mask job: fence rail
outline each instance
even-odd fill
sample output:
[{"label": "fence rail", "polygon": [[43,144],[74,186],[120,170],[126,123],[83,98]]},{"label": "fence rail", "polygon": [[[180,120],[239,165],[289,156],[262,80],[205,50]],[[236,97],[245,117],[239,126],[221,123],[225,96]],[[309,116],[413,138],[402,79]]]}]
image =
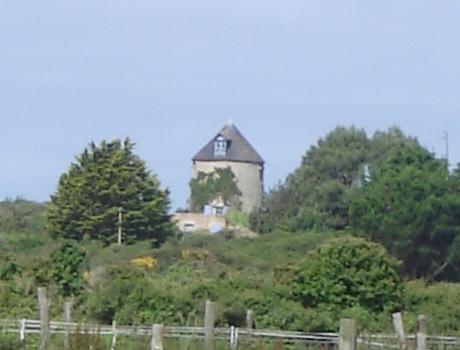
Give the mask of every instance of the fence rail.
[{"label": "fence rail", "polygon": [[382,349],[417,350],[460,350],[460,337],[426,335],[426,319],[425,315],[420,315],[418,321],[418,330],[416,335],[408,335],[404,333],[404,326],[401,312],[392,314],[395,333],[391,335],[379,334],[358,334],[356,320],[348,319],[340,320],[339,333],[309,333],[264,329],[254,329],[254,314],[252,310],[247,310],[246,319],[246,328],[237,328],[232,326],[228,328],[215,328],[217,304],[208,300],[205,304],[204,327],[192,327],[166,326],[158,324],[148,325],[118,325],[114,322],[110,325],[91,324],[71,322],[72,301],[64,302],[64,322],[50,320],[49,313],[49,302],[47,296],[46,288],[38,287],[38,296],[40,315],[40,320],[23,319],[19,320],[0,319],[0,332],[13,333],[19,334],[20,348],[24,350],[26,335],[39,334],[41,341],[40,350],[49,350],[50,338],[52,334],[64,335],[64,349],[69,349],[70,336],[76,334],[106,336],[112,338],[111,350],[115,350],[117,346],[117,337],[130,336],[143,336],[151,338],[150,350],[163,350],[163,338],[187,338],[204,340],[204,350],[214,350],[215,339],[228,342],[231,350],[236,350],[239,343],[248,344],[255,341],[274,341],[286,343],[295,343],[319,345],[328,349],[351,350],[378,350]]},{"label": "fence rail", "polygon": [[[358,344],[364,345],[362,347],[393,349],[400,349],[400,345],[398,343],[398,336],[391,334],[360,334],[357,339]],[[449,349],[460,349],[460,337],[446,336],[426,335],[426,349],[442,349],[440,350]],[[406,344],[410,345],[406,347],[410,349],[417,349],[417,335],[405,335]]]},{"label": "fence rail", "polygon": [[[339,333],[310,333],[286,331],[263,329],[252,329],[231,327],[229,328],[214,328],[214,338],[227,341],[235,348],[239,340],[250,340],[254,341],[259,339],[272,340],[278,339],[284,342],[293,343],[299,342],[307,344],[315,344],[337,346],[339,342]],[[152,326],[141,325],[137,326],[129,325],[122,325],[118,326],[70,322],[50,321],[50,333],[63,335],[70,334],[75,334],[109,336],[139,336],[154,337],[154,332]],[[20,320],[0,319],[0,332],[15,333],[19,335],[20,339],[24,339],[27,334],[41,334],[41,320],[20,319]],[[372,348],[399,349],[397,335],[377,334],[359,334],[356,342],[366,348]],[[164,326],[163,331],[164,338],[181,338],[204,339],[206,334],[205,327]],[[427,349],[460,349],[460,337],[426,335]],[[406,335],[407,344],[416,343],[416,335]]]},{"label": "fence rail", "polygon": [[[308,333],[272,330],[262,330],[257,329],[251,330],[244,328],[228,327],[230,328],[214,328],[214,334],[215,338],[228,339],[235,337],[267,338],[272,339],[294,340],[327,343],[338,343],[338,333]],[[110,336],[114,335],[127,336],[137,335],[142,336],[153,336],[152,326],[138,325],[140,326],[121,326],[105,325],[70,322],[50,321],[50,333],[55,334],[65,334],[72,333],[105,335]],[[41,334],[41,325],[40,320],[21,319],[21,320],[0,319],[0,331],[10,333]],[[177,338],[191,337],[200,339],[205,337],[205,327],[164,326],[163,331],[164,337]]]}]

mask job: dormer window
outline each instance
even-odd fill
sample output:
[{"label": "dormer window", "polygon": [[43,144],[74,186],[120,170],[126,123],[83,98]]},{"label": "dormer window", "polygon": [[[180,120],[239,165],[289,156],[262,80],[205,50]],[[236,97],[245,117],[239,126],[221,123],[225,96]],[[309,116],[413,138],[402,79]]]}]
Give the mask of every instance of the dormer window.
[{"label": "dormer window", "polygon": [[227,147],[227,142],[222,136],[218,136],[215,141],[214,144],[214,156],[224,156],[226,155]]}]

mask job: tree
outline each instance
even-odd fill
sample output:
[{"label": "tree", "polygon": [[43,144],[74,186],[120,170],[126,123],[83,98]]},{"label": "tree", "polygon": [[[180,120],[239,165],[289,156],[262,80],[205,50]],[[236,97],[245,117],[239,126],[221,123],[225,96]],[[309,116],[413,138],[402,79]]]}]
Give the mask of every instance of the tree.
[{"label": "tree", "polygon": [[399,307],[402,294],[402,286],[398,271],[398,262],[388,254],[384,248],[378,244],[369,242],[362,239],[349,236],[344,236],[330,241],[322,245],[315,251],[309,254],[301,264],[295,268],[291,280],[287,282],[292,297],[297,301],[302,303],[304,307],[316,307],[322,305],[326,305],[343,308],[362,307],[368,310],[379,312],[385,310],[391,311]]},{"label": "tree", "polygon": [[225,168],[216,168],[212,173],[199,172],[196,178],[192,179],[190,183],[191,194],[190,201],[191,212],[202,212],[205,205],[209,204],[216,199],[221,199],[226,205],[236,209],[240,209],[241,205],[239,198],[241,194],[236,182],[236,177],[230,167]]},{"label": "tree", "polygon": [[354,193],[350,208],[350,226],[355,231],[366,237],[382,244],[393,254],[403,262],[402,271],[404,275],[415,278],[458,278],[454,262],[458,260],[460,241],[460,178],[457,172],[450,175],[444,160],[439,159],[415,142],[395,143],[371,173],[369,182]]},{"label": "tree", "polygon": [[130,241],[142,239],[153,239],[160,243],[172,232],[172,224],[168,215],[169,203],[169,191],[161,189],[157,177],[147,170],[145,162],[133,153],[134,144],[127,138],[122,143],[119,139],[109,142],[103,141],[98,145],[91,143],[61,177],[55,194],[51,196],[51,202],[47,208],[47,228],[52,235],[79,240],[85,237],[92,239],[98,239],[108,243],[116,241],[118,208],[123,208],[123,241]]},{"label": "tree", "polygon": [[348,223],[348,213],[349,193],[354,186],[359,186],[368,156],[369,141],[364,130],[353,127],[337,127],[324,138],[319,140],[317,145],[312,146],[306,153],[299,167],[287,177],[286,181],[269,193],[265,200],[263,207],[251,216],[252,228],[259,232],[266,232],[271,231],[280,226],[290,231],[309,229],[316,226],[321,226],[336,229],[343,229]]}]

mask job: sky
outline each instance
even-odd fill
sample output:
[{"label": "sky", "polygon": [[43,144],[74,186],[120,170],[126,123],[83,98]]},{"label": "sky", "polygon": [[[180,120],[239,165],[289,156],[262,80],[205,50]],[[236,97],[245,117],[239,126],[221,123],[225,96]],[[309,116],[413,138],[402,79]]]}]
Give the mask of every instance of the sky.
[{"label": "sky", "polygon": [[441,157],[445,154],[444,131],[449,133],[449,157],[451,165],[460,162],[460,0],[194,0],[0,0],[0,198],[19,196],[45,202],[56,189],[58,178],[89,142],[129,137],[137,144],[135,151],[160,178],[162,185],[171,189],[172,208],[186,206],[192,156],[212,138],[230,117],[266,161],[265,187],[270,188],[296,168],[306,150],[338,125],[363,127],[370,133],[396,125]]}]

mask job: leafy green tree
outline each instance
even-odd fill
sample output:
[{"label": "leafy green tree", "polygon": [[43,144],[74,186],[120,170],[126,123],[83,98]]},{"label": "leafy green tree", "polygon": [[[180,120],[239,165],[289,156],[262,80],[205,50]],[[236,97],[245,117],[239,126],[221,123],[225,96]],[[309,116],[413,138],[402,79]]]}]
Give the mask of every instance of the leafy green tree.
[{"label": "leafy green tree", "polygon": [[216,168],[212,173],[199,172],[196,178],[192,179],[190,183],[191,194],[190,201],[191,212],[202,212],[205,205],[209,204],[216,199],[220,199],[227,205],[235,209],[240,209],[241,205],[239,198],[241,194],[236,182],[236,177],[230,167],[225,168]]},{"label": "leafy green tree", "polygon": [[324,138],[319,140],[317,145],[312,146],[306,153],[300,166],[291,174],[287,177],[286,181],[270,192],[266,198],[262,208],[251,216],[252,228],[259,232],[268,232],[280,227],[289,231],[302,230],[320,226],[324,226],[336,229],[342,229],[348,225],[348,213],[349,195],[352,188],[360,185],[368,155],[369,142],[364,130],[353,127],[348,128],[338,127]]},{"label": "leafy green tree", "polygon": [[127,138],[123,143],[119,139],[109,142],[103,141],[98,145],[91,143],[61,177],[55,194],[51,196],[51,202],[47,209],[47,226],[51,235],[80,240],[85,237],[102,240],[108,243],[116,241],[118,207],[123,208],[123,240],[128,241],[143,239],[153,239],[160,243],[164,241],[173,228],[168,214],[169,204],[169,194],[167,190],[162,190],[157,177],[147,170],[145,162],[133,153],[134,144]]},{"label": "leafy green tree", "polygon": [[355,191],[350,209],[350,227],[366,237],[384,245],[390,252],[403,261],[402,271],[404,275],[416,278],[423,277],[430,279],[437,278],[455,278],[455,268],[459,253],[460,243],[460,178],[457,173],[450,175],[444,161],[437,158],[415,142],[397,144],[387,152],[386,156],[371,174],[369,182]]},{"label": "leafy green tree", "polygon": [[361,307],[371,311],[378,312],[385,310],[391,310],[399,308],[402,294],[402,286],[398,271],[398,262],[388,254],[384,248],[378,244],[369,242],[362,239],[349,236],[344,236],[330,241],[321,246],[315,251],[309,254],[305,260],[293,270],[292,277],[287,283],[290,295],[297,301],[301,302],[306,307],[314,307],[325,305],[343,308]]},{"label": "leafy green tree", "polygon": [[393,158],[396,165],[410,162],[410,159],[404,159],[404,149],[411,149],[418,150],[419,154],[411,156],[418,157],[419,163],[430,162],[432,157],[428,151],[421,147],[416,139],[407,136],[397,127],[392,127],[384,131],[378,131],[369,139],[363,130],[352,127],[348,128],[338,127],[309,149],[303,158],[301,165],[282,183],[269,192],[264,201],[262,208],[251,215],[251,227],[258,232],[270,232],[277,228],[289,231],[303,230],[321,227],[331,228],[340,230],[346,228],[349,224],[349,209],[356,190],[364,186],[371,181],[372,174],[380,169],[389,158]]},{"label": "leafy green tree", "polygon": [[79,244],[69,240],[62,243],[60,247],[55,251],[53,253],[51,257],[52,267],[52,277],[58,288],[59,293],[64,297],[78,295],[82,290],[82,273],[83,265],[86,254],[83,248],[81,248]]}]

